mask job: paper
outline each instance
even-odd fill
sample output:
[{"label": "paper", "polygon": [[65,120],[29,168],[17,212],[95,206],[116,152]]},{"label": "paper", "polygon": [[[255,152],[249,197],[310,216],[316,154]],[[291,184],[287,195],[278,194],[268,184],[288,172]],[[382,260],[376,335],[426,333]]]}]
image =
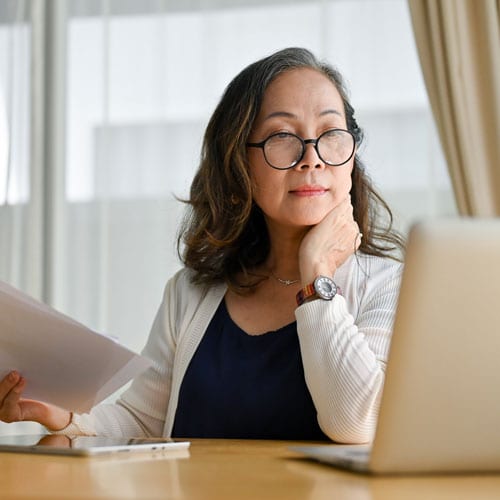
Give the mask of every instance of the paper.
[{"label": "paper", "polygon": [[9,285],[0,281],[0,378],[4,377],[8,372],[14,369],[20,372],[27,380],[26,389],[22,397],[48,402],[72,411],[81,413],[89,410],[114,392],[138,374],[152,365],[150,360],[118,344],[115,340],[95,332],[44,304],[35,300]]}]

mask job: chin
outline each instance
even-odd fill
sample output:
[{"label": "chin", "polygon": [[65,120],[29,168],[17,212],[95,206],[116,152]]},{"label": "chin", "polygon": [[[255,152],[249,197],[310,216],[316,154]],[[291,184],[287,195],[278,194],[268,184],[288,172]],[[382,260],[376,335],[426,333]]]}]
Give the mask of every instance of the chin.
[{"label": "chin", "polygon": [[298,229],[305,228],[309,228],[320,223],[332,208],[330,206],[329,209],[319,210],[312,210],[308,211],[302,210],[292,210],[280,213],[279,216],[272,216],[268,215],[266,218],[268,223],[273,223],[281,226]]},{"label": "chin", "polygon": [[294,220],[295,224],[302,226],[313,226],[319,224],[328,214],[333,207],[328,207],[328,209],[320,210],[316,210],[308,212],[302,212],[299,214],[295,214]]},{"label": "chin", "polygon": [[320,217],[300,217],[296,219],[291,224],[297,227],[310,227],[314,226],[318,224],[323,220],[324,216]]}]

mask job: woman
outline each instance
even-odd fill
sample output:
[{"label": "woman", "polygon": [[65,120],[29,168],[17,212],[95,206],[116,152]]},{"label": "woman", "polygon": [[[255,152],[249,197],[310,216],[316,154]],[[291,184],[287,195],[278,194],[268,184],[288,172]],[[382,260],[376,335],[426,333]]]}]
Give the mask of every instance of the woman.
[{"label": "woman", "polygon": [[178,242],[185,267],[170,280],[143,354],[153,359],[153,367],[139,377],[114,405],[100,405],[86,415],[73,415],[63,409],[21,398],[26,381],[15,371],[0,383],[0,418],[5,421],[36,420],[51,430],[70,434],[149,435],[168,436],[297,439],[330,439],[351,444],[370,441],[375,427],[401,271],[398,257],[403,246],[399,235],[391,229],[391,211],[373,189],[357,154],[362,137],[340,75],[304,49],[284,49],[245,68],[228,86],[207,127],[199,169],[192,184],[188,212]]}]

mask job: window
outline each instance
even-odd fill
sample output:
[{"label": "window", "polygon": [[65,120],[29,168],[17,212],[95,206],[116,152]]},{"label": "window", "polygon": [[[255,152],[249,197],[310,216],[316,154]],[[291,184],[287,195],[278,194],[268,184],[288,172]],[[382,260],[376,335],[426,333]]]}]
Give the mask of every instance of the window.
[{"label": "window", "polygon": [[[32,27],[29,18],[30,1],[16,2],[11,0],[0,3],[0,278],[40,296],[41,284],[41,263],[38,245],[40,244],[40,212],[39,199],[33,191],[34,175],[32,157],[32,116],[30,91],[33,84],[31,62]],[[31,236],[28,244],[27,233]]]},{"label": "window", "polygon": [[[93,328],[119,337],[128,346],[138,351],[144,343],[166,280],[180,266],[175,251],[176,231],[183,207],[174,196],[185,196],[198,161],[202,132],[225,86],[235,74],[252,61],[285,46],[305,46],[338,67],[347,79],[360,125],[365,129],[366,140],[362,153],[370,176],[393,208],[403,232],[415,218],[455,212],[453,196],[424,87],[405,0],[241,1],[204,0],[200,2],[111,0],[17,3],[26,7],[22,16],[13,18],[11,8],[0,8],[0,137],[5,138],[0,143],[0,278],[31,291],[50,291],[42,296],[57,308]],[[31,32],[44,20],[39,5],[44,5],[50,36],[61,42],[42,53]],[[31,92],[34,68],[44,67],[46,84],[45,93]],[[40,103],[50,96],[43,118],[49,125],[31,136],[30,123],[40,123]],[[36,143],[38,134],[58,151],[50,162]],[[28,204],[34,221],[12,209]],[[38,59],[40,55],[50,63],[47,67]]]}]

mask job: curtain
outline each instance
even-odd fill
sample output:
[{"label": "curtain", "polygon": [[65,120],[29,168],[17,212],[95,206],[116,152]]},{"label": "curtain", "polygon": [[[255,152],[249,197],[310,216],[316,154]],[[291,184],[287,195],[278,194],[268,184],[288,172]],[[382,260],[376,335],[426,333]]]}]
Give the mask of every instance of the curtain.
[{"label": "curtain", "polygon": [[500,0],[409,0],[409,4],[418,51],[431,104],[448,164],[459,211],[463,215],[484,216],[500,216]]}]

